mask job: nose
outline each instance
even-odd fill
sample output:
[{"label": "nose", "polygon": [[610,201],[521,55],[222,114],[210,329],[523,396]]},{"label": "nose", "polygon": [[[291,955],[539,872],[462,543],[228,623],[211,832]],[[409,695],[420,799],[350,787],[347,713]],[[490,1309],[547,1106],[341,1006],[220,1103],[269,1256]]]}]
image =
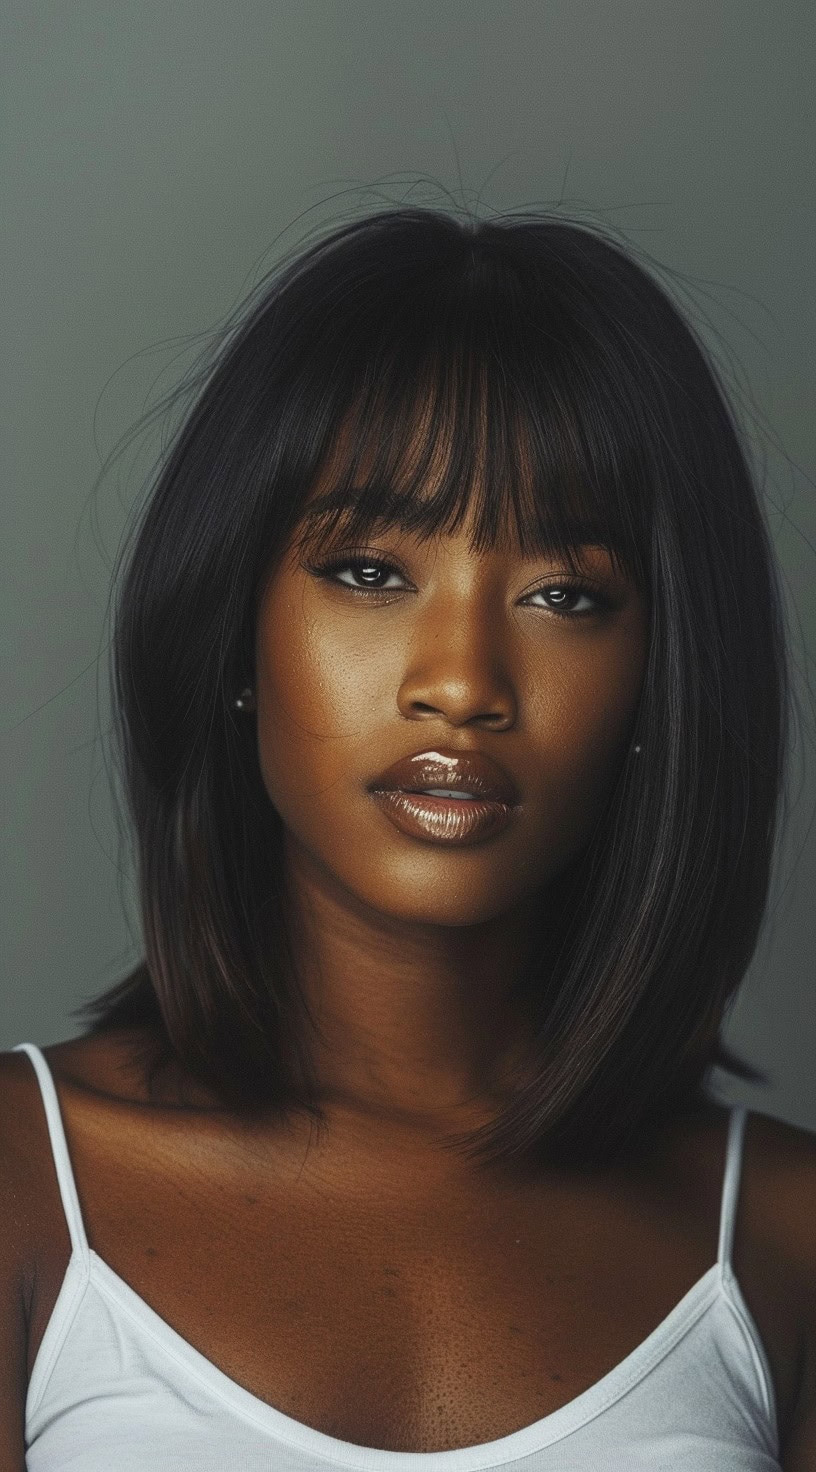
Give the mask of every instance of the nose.
[{"label": "nose", "polygon": [[453,727],[478,722],[492,729],[504,729],[516,719],[516,694],[509,670],[486,626],[486,620],[471,619],[458,612],[448,614],[444,621],[417,633],[408,665],[402,675],[397,700],[400,713],[408,719],[440,718]]}]

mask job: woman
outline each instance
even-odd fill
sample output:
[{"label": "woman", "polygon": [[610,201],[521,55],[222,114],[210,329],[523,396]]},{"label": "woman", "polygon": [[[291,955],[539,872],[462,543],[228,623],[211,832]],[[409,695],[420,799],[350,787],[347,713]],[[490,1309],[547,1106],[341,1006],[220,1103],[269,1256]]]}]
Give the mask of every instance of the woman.
[{"label": "woman", "polygon": [[342,226],[282,264],[257,291],[204,368],[127,550],[114,634],[114,707],[123,781],[137,844],[146,963],[88,1008],[84,1036],[43,1050],[26,1043],[2,1057],[0,1157],[10,1228],[2,1250],[5,1466],[99,1472],[175,1468],[591,1469],[799,1472],[816,1465],[816,1143],[809,1131],[717,1102],[706,1087],[714,1064],[758,1078],[718,1041],[721,1020],[754,952],[766,898],[785,754],[789,693],[778,569],[735,423],[697,337],[652,275],[602,231],[538,214],[463,221],[432,209],[391,209]]}]

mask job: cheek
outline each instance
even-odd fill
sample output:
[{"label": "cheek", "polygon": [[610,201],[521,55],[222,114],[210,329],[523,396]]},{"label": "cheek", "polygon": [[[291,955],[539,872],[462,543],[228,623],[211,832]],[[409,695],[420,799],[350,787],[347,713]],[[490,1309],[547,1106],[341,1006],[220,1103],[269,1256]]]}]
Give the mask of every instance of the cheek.
[{"label": "cheek", "polygon": [[589,767],[604,771],[619,753],[628,736],[637,706],[642,682],[642,673],[634,667],[628,650],[616,659],[612,650],[612,657],[590,659],[572,672],[548,704],[549,714],[544,726],[568,758],[574,750]]},{"label": "cheek", "polygon": [[323,623],[318,635],[294,596],[269,599],[259,619],[256,666],[257,715],[260,765],[268,793],[281,812],[289,801],[309,802],[310,792],[317,798],[325,788],[324,802],[355,750],[364,746],[377,700],[374,681],[384,678],[383,662],[369,640],[350,641],[348,636],[333,638]]},{"label": "cheek", "polygon": [[567,663],[558,671],[550,667],[546,681],[541,678],[530,686],[531,726],[539,732],[538,746],[542,776],[541,809],[555,830],[571,834],[571,848],[579,852],[606,802],[623,763],[627,760],[645,671],[646,643],[640,629],[618,630],[616,638],[587,651],[584,659]]}]

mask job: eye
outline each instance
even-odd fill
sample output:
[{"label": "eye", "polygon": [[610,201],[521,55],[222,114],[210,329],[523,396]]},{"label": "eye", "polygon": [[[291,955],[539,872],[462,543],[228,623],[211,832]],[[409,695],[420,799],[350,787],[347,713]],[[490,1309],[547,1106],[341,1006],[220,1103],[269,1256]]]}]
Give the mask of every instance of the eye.
[{"label": "eye", "polygon": [[[549,611],[553,612],[562,617],[577,618],[594,614],[603,609],[608,609],[613,606],[612,599],[598,589],[595,585],[580,579],[571,577],[562,577],[557,581],[546,584],[527,596],[525,602],[532,598],[542,595],[554,597],[557,601],[555,605],[550,605]],[[577,599],[587,601],[591,606],[582,608],[565,607],[565,600]]]},{"label": "eye", "polygon": [[[387,585],[379,579],[402,578],[402,574],[394,565],[380,559],[367,556],[347,556],[327,562],[307,566],[307,570],[317,578],[345,588],[351,595],[366,598],[402,590]],[[552,597],[557,601],[547,607],[547,611],[558,617],[572,619],[586,617],[613,606],[613,599],[591,582],[570,576],[563,576],[540,587],[525,597],[524,602],[529,603],[531,599],[543,596]],[[362,580],[364,586],[357,586],[340,578],[340,573],[348,572]],[[590,607],[576,608],[567,606],[573,599],[590,603]]]},{"label": "eye", "polygon": [[[347,557],[330,562],[311,566],[307,569],[320,579],[336,582],[354,594],[365,594],[398,591],[372,580],[383,574],[392,574],[400,578],[400,572],[392,565],[378,559],[367,557]],[[348,569],[354,570],[352,575],[362,577],[364,586],[360,587],[340,580],[339,573]]]}]

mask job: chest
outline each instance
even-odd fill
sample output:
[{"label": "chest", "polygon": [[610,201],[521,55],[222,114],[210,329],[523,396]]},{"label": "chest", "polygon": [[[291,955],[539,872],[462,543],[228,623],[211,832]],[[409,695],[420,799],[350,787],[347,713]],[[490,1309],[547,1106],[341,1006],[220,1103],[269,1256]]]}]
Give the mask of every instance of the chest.
[{"label": "chest", "polygon": [[78,1130],[71,1147],[89,1239],[95,1250],[179,1335],[250,1393],[301,1422],[345,1441],[403,1451],[444,1450],[496,1439],[548,1415],[596,1383],[645,1339],[716,1259],[719,1181],[701,1176],[701,1192],[632,1189],[594,1182],[528,1185],[523,1189],[465,1190],[431,1179],[356,1165],[349,1173],[294,1180],[267,1170],[216,1169],[207,1154],[183,1162],[160,1149],[133,1151],[128,1169]]},{"label": "chest", "polygon": [[518,1220],[510,1233],[488,1222],[455,1223],[449,1210],[442,1221],[402,1221],[321,1219],[320,1214],[283,1221],[279,1213],[263,1221],[261,1233],[219,1254],[219,1239],[184,1254],[157,1245],[148,1272],[138,1273],[133,1254],[122,1265],[122,1274],[183,1335],[238,1383],[294,1418],[342,1439],[399,1450],[435,1450],[495,1439],[548,1414],[590,1386],[640,1343],[705,1269],[703,1253],[651,1254],[648,1270],[599,1241],[556,1247]]}]

